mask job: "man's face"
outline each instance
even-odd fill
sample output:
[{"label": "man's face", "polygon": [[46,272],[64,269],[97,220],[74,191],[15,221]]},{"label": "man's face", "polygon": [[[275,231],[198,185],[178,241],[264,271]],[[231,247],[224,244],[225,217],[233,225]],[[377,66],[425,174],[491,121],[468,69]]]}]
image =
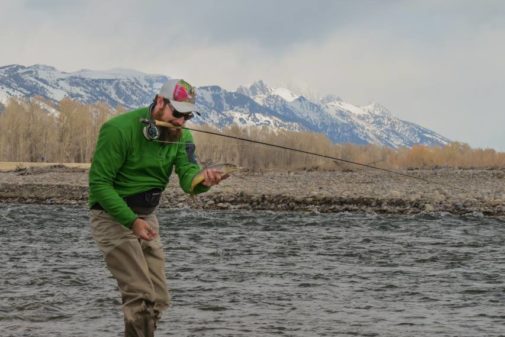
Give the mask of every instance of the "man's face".
[{"label": "man's face", "polygon": [[[171,124],[176,127],[184,126],[185,121],[184,117],[176,118],[173,115],[173,108],[170,103],[165,102],[162,98],[158,97],[158,100],[155,108],[153,114],[154,119],[165,122]],[[170,142],[174,142],[179,140],[182,134],[182,129],[176,128],[164,127],[160,127],[160,140]]]},{"label": "man's face", "polygon": [[183,126],[185,122],[185,121],[184,117],[181,117],[177,118],[173,116],[173,107],[162,99],[161,98],[161,102],[158,102],[157,107],[153,113],[153,117],[158,120],[172,124],[175,126]]}]

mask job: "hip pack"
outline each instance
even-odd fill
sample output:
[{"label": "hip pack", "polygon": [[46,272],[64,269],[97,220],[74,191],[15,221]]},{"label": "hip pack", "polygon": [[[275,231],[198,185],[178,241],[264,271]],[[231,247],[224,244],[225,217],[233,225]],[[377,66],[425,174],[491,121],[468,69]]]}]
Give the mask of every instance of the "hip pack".
[{"label": "hip pack", "polygon": [[153,188],[153,189],[137,194],[125,197],[124,199],[128,205],[128,206],[133,207],[141,207],[145,208],[154,207],[158,206],[161,198],[162,190],[158,188]]}]

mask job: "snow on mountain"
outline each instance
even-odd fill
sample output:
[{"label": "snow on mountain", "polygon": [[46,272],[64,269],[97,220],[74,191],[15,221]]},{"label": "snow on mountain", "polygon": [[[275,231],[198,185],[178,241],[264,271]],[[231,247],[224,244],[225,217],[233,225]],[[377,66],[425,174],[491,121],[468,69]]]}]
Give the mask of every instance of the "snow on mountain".
[{"label": "snow on mountain", "polygon": [[267,126],[271,128],[298,131],[303,130],[298,124],[283,120],[276,112],[264,107],[249,97],[235,92],[229,92],[217,86],[198,87],[197,96],[197,108],[201,115],[200,117],[195,119],[193,123],[200,124],[207,124],[222,128],[234,124],[241,126]]},{"label": "snow on mountain", "polygon": [[138,71],[128,69],[116,68],[108,71],[97,71],[93,70],[85,69],[80,70],[72,74],[73,76],[86,78],[91,79],[137,79],[141,80],[147,75]]},{"label": "snow on mountain", "polygon": [[264,100],[268,97],[273,96],[277,96],[288,102],[292,102],[300,96],[295,94],[288,89],[284,88],[271,88],[267,86],[264,82],[260,80],[254,83],[249,87],[240,86],[237,90],[237,92],[250,97],[254,99],[258,104],[264,104]]},{"label": "snow on mountain", "polygon": [[283,88],[278,88],[273,90],[273,95],[275,95],[279,96],[288,102],[291,102],[297,99],[299,96],[292,93],[289,89]]},{"label": "snow on mountain", "polygon": [[360,109],[365,112],[371,114],[388,116],[392,116],[391,112],[388,109],[381,105],[377,103],[374,102],[366,106],[361,107]]},{"label": "snow on mountain", "polygon": [[336,102],[330,102],[323,105],[330,109],[335,109],[343,111],[348,111],[354,114],[355,115],[365,115],[369,113],[370,112],[366,110],[346,102],[342,101],[338,101]]},{"label": "snow on mountain", "polygon": [[15,95],[9,94],[10,93],[9,89],[4,87],[0,85],[0,104],[6,104],[9,98],[13,96]]},{"label": "snow on mountain", "polygon": [[275,94],[277,90],[268,87],[264,82],[258,81],[249,88],[240,87],[238,91],[248,95],[256,101],[267,107],[280,113],[286,118],[301,125],[308,130],[324,133],[335,143],[373,144],[383,145],[396,148],[403,146],[411,147],[416,144],[424,144],[432,146],[448,144],[448,139],[416,124],[404,121],[394,117],[390,111],[378,103],[372,103],[366,106],[359,107],[347,102],[336,96],[332,95],[325,96],[316,103],[300,95],[292,94],[291,97],[297,97],[293,100],[287,100]]},{"label": "snow on mountain", "polygon": [[[157,91],[168,78],[164,76],[143,74],[139,72],[118,69],[110,71],[101,71],[82,70],[71,73],[62,72],[52,67],[43,65],[35,65],[28,67],[17,65],[0,67],[0,91],[9,96],[41,96],[56,102],[66,97],[86,103],[93,103],[99,101],[103,101],[113,107],[120,105],[127,107],[138,105],[147,105],[152,98],[152,93]],[[0,99],[6,99],[1,95]]]},{"label": "snow on mountain", "polygon": [[[262,81],[258,81],[247,87],[241,86],[235,92],[225,90],[217,86],[198,87],[197,108],[202,115],[192,120],[195,124],[208,124],[221,129],[234,123],[242,127],[251,126],[263,126],[273,130],[309,131],[322,133],[335,143],[376,144],[397,148],[403,146],[409,147],[416,144],[435,145],[443,145],[449,143],[448,139],[432,131],[410,122],[400,120],[384,107],[377,103],[373,103],[360,107],[344,101],[337,96],[329,95],[317,100],[309,99],[286,88],[272,88]],[[126,108],[134,108],[148,105],[158,90],[169,77],[158,75],[151,75],[128,69],[114,69],[106,71],[98,71],[85,69],[74,72],[62,72],[53,67],[42,65],[35,65],[27,67],[19,65],[0,66],[0,103],[5,104],[10,97],[40,96],[52,102],[57,102],[66,97],[88,104],[102,101],[113,107],[120,105]]]}]

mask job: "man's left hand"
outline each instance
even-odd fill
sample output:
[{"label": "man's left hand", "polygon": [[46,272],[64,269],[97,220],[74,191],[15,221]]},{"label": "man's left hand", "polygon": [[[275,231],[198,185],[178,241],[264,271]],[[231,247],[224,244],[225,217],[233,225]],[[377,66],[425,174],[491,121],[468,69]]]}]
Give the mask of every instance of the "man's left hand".
[{"label": "man's left hand", "polygon": [[208,187],[215,185],[216,185],[221,181],[229,177],[229,175],[224,173],[218,169],[212,168],[207,168],[203,170],[204,180],[202,184]]}]

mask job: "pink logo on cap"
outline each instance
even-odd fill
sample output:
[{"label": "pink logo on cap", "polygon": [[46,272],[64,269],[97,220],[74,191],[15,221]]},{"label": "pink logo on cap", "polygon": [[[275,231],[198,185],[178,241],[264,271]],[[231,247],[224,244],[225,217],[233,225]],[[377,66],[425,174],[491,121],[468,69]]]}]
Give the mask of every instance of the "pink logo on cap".
[{"label": "pink logo on cap", "polygon": [[191,97],[187,91],[187,90],[185,87],[178,84],[176,84],[173,95],[175,101],[181,102],[185,102],[191,99]]}]

